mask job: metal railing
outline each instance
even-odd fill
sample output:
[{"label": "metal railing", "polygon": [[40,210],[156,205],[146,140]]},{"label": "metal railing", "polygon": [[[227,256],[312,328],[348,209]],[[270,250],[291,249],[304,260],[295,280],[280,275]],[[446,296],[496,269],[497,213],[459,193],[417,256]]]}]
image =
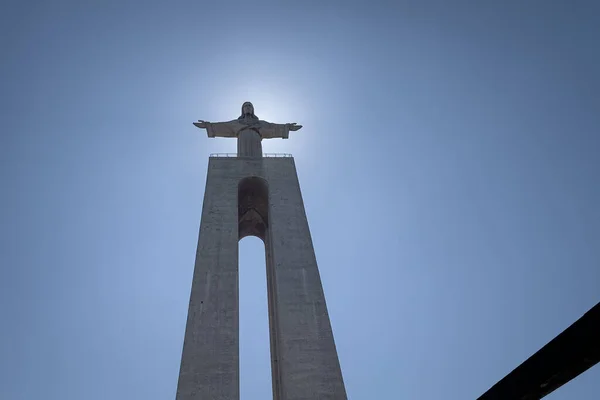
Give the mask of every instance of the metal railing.
[{"label": "metal railing", "polygon": [[[245,157],[238,157],[237,153],[212,153],[208,156],[212,158],[214,157],[219,158],[247,158]],[[292,157],[292,154],[286,153],[263,153],[263,158],[273,158],[288,157]]]}]

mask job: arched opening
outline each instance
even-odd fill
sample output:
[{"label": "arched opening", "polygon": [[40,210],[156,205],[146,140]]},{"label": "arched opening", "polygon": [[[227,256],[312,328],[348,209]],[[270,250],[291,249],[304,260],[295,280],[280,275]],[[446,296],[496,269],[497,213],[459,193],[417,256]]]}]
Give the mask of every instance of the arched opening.
[{"label": "arched opening", "polygon": [[240,181],[238,188],[239,250],[239,316],[240,398],[248,400],[273,397],[272,391],[268,299],[265,245],[268,223],[268,189],[266,181],[257,177],[249,177]]},{"label": "arched opening", "polygon": [[264,179],[257,177],[249,177],[241,180],[238,186],[238,206],[239,228],[239,239],[249,236],[254,236],[258,237],[264,241],[268,224],[268,186]]},{"label": "arched opening", "polygon": [[270,348],[266,274],[265,271],[265,252],[264,243],[258,237],[247,237],[239,241],[239,320],[240,396],[240,400],[268,399],[273,397],[272,392]]}]

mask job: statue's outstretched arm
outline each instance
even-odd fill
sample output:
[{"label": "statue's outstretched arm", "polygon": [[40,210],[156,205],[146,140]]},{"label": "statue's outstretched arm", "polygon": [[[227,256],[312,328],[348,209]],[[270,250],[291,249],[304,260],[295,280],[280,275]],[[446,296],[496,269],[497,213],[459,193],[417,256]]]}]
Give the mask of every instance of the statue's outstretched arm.
[{"label": "statue's outstretched arm", "polygon": [[208,137],[236,137],[237,135],[236,125],[237,123],[236,121],[212,123],[207,121],[199,120],[193,123],[196,127],[207,130]]},{"label": "statue's outstretched arm", "polygon": [[269,138],[282,138],[286,139],[289,138],[289,131],[296,131],[303,127],[295,123],[281,124],[270,123],[265,121],[261,121],[261,126],[260,130],[262,138],[266,139]]}]

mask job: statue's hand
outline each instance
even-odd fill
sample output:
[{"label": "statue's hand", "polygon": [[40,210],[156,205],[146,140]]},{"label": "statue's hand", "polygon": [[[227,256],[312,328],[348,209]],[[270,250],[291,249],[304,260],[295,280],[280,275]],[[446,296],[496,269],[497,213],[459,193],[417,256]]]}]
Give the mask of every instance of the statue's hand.
[{"label": "statue's hand", "polygon": [[296,131],[302,128],[302,125],[298,125],[295,123],[289,123],[285,125],[287,125],[289,130],[292,131]]},{"label": "statue's hand", "polygon": [[194,122],[193,124],[197,127],[206,129],[210,123],[208,121],[198,120],[198,122]]}]

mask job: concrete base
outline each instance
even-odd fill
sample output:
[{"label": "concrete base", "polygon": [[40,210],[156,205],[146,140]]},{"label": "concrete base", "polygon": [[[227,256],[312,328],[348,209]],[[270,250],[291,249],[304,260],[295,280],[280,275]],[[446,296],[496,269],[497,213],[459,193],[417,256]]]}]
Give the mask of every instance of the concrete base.
[{"label": "concrete base", "polygon": [[266,258],[272,366],[273,398],[277,400],[346,400],[346,394],[302,198],[293,157],[273,158],[244,158],[210,157],[202,216],[177,395],[177,400],[239,400],[238,240],[243,236],[254,235],[262,238],[265,244]]}]

